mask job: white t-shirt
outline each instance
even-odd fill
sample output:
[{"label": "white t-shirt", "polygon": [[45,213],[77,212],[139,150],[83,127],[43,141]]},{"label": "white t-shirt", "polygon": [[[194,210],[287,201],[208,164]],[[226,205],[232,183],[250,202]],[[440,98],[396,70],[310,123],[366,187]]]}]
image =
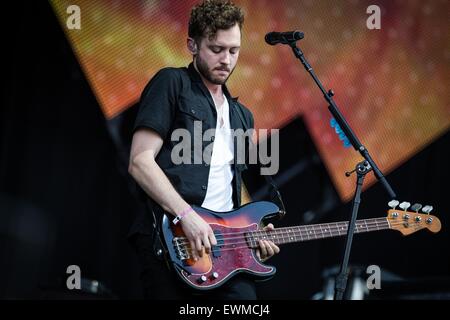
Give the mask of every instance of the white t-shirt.
[{"label": "white t-shirt", "polygon": [[215,136],[212,153],[209,173],[207,190],[205,198],[203,202],[202,207],[218,212],[229,211],[233,209],[233,204],[232,195],[233,191],[232,184],[233,176],[232,165],[234,156],[233,143],[233,138],[231,132],[229,116],[229,103],[224,95],[224,103],[220,106],[216,108],[217,112],[217,119]]}]

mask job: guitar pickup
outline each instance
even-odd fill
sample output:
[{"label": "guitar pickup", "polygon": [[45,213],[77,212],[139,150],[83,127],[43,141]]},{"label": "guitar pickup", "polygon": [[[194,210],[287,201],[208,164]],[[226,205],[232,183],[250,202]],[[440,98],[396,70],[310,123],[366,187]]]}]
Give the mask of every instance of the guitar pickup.
[{"label": "guitar pickup", "polygon": [[216,238],[217,244],[218,245],[212,246],[212,251],[213,257],[215,257],[216,258],[221,256],[221,248],[223,247],[224,243],[223,237],[220,231],[214,231],[214,234]]}]

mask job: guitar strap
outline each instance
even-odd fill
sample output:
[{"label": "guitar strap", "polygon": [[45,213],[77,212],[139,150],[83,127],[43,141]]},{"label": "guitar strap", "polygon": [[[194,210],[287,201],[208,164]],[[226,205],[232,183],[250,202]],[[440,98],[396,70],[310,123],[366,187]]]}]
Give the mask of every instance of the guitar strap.
[{"label": "guitar strap", "polygon": [[148,197],[146,201],[147,210],[151,213],[153,218],[152,223],[153,230],[152,234],[152,238],[153,252],[156,258],[161,261],[164,261],[167,267],[170,269],[169,262],[167,258],[168,257],[168,253],[167,249],[164,244],[160,228],[162,224],[162,214],[155,214],[155,210],[162,210],[162,208]]}]

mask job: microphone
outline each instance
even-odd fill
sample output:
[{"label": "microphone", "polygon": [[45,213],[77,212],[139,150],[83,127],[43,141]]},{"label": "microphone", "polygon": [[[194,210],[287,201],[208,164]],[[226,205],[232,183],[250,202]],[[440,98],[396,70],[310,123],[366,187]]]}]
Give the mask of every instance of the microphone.
[{"label": "microphone", "polygon": [[289,44],[296,41],[304,38],[304,33],[299,31],[290,31],[288,32],[270,32],[265,35],[265,41],[270,45],[275,45],[279,43],[284,44]]}]

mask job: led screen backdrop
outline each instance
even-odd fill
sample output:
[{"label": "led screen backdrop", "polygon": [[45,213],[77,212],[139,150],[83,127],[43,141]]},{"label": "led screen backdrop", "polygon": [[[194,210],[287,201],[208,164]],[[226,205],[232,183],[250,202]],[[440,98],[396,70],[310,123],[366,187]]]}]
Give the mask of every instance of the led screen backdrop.
[{"label": "led screen backdrop", "polygon": [[[349,200],[354,190],[354,179],[346,179],[343,173],[353,168],[361,158],[355,150],[344,148],[329,123],[331,117],[320,91],[287,46],[268,46],[264,41],[264,34],[270,31],[302,30],[306,37],[298,43],[327,89],[332,88],[336,92],[335,100],[363,144],[367,146],[382,170],[387,173],[403,162],[449,128],[450,120],[450,37],[449,33],[450,5],[448,0],[413,1],[386,1],[358,0],[338,1],[288,0],[283,1],[244,0],[235,2],[245,10],[246,16],[241,53],[237,68],[227,85],[254,113],[257,128],[280,128],[296,116],[303,115],[311,134],[341,197]],[[143,88],[156,71],[165,66],[186,66],[192,59],[185,47],[189,12],[196,1],[164,0],[160,1],[102,0],[53,0],[51,3],[106,117],[112,118],[138,101]],[[365,11],[372,3],[381,7],[381,30],[369,30],[365,24],[369,16]],[[69,15],[66,8],[71,5],[78,5],[81,11],[81,30],[69,30],[66,23]],[[374,182],[371,174],[367,181]]]}]

